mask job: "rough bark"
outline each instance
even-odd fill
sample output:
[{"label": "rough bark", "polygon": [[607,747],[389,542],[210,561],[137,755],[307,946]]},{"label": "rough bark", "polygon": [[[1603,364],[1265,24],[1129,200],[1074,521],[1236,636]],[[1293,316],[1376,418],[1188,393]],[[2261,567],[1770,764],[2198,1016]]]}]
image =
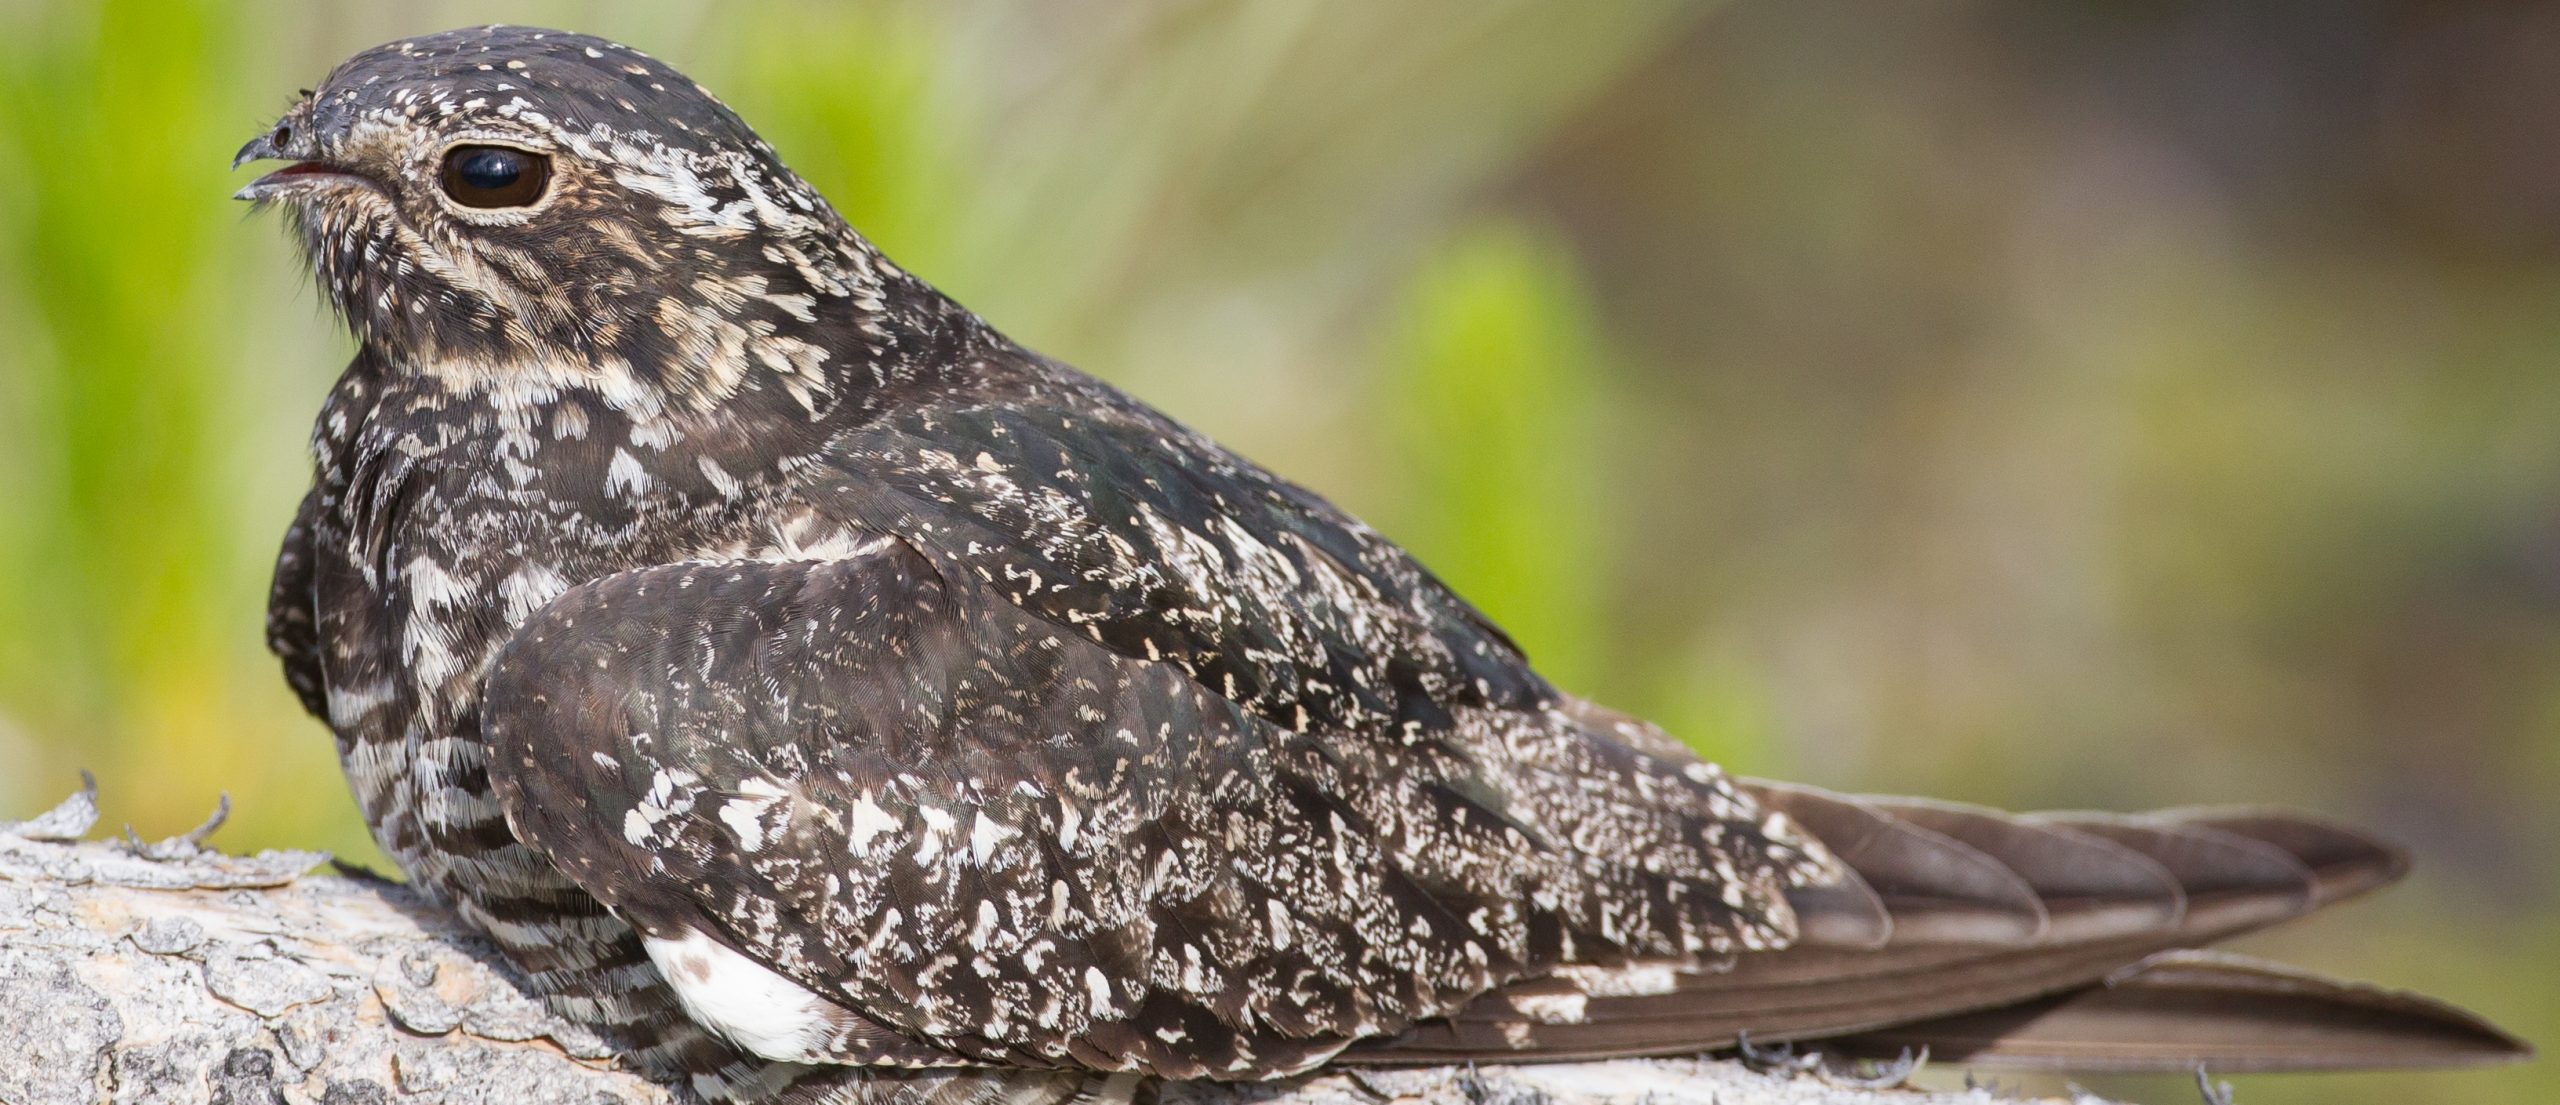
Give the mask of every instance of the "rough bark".
[{"label": "rough bark", "polygon": [[[195,833],[157,843],[83,840],[97,816],[92,793],[81,793],[34,821],[0,824],[0,1105],[83,1105],[99,1101],[236,1105],[551,1105],[674,1105],[670,1092],[620,1068],[595,1035],[546,1013],[485,942],[399,884],[371,877],[311,874],[328,857],[307,851],[230,856],[202,846],[221,814]],[[1943,1095],[1857,1088],[1811,1075],[1762,1074],[1730,1061],[1669,1060],[1325,1074],[1282,1084],[1164,1086],[1166,1105],[1380,1105],[1384,1102],[1703,1105],[1947,1105],[2001,1101],[1983,1090]]]}]

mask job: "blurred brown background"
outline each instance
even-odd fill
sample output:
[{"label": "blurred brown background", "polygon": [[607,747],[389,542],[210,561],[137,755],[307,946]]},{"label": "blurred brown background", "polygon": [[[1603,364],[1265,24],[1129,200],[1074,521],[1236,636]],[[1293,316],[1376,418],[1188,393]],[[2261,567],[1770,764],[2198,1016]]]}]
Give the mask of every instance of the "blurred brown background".
[{"label": "blurred brown background", "polygon": [[[316,844],[372,859],[318,725],[300,716],[258,644],[266,565],[306,475],[300,441],[348,346],[303,284],[276,220],[243,220],[227,155],[345,53],[399,35],[499,19],[588,29],[652,50],[721,92],[886,249],[1027,342],[1098,372],[1372,519],[1505,621],[1563,685],[1656,717],[1739,770],[2023,807],[2279,801],[2379,826],[2421,853],[2411,885],[2253,947],[2464,999],[2546,1045],[2560,1039],[2560,9],[2530,5],[1725,2],[1721,4],[1331,3],[393,4],[11,0],[0,17],[0,547],[0,817],[36,811],[93,768],[111,814],[150,835],[185,828],[226,788],[240,801],[228,845]],[[2244,1079],[2243,1102],[2552,1101],[2560,1078],[2544,1064],[2478,1074]],[[2175,1081],[2103,1086],[2159,1102],[2189,1099]]]}]

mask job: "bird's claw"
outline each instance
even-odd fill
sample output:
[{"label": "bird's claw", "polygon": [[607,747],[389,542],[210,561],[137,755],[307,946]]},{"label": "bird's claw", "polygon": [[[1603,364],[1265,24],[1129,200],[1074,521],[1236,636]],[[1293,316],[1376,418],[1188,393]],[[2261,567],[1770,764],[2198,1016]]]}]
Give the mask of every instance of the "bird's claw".
[{"label": "bird's claw", "polygon": [[1817,1051],[1798,1056],[1791,1042],[1782,1042],[1766,1047],[1753,1043],[1747,1032],[1737,1033],[1735,1045],[1738,1057],[1745,1067],[1756,1073],[1766,1074],[1783,1073],[1792,1076],[1818,1069],[1821,1063],[1821,1056]]},{"label": "bird's claw", "polygon": [[[1808,1073],[1836,1088],[1874,1090],[1898,1088],[1927,1063],[1929,1054],[1925,1046],[1916,1051],[1906,1048],[1891,1061],[1847,1060],[1847,1067],[1836,1070],[1821,1051],[1813,1050],[1798,1054],[1791,1042],[1764,1045],[1755,1044],[1746,1033],[1739,1033],[1735,1043],[1736,1054],[1746,1068],[1760,1074],[1783,1074],[1791,1078]],[[1858,1072],[1861,1062],[1868,1064],[1864,1073]]]},{"label": "bird's claw", "polygon": [[[1836,1088],[1868,1090],[1881,1090],[1901,1087],[1928,1062],[1929,1050],[1924,1046],[1915,1052],[1908,1048],[1903,1049],[1895,1059],[1868,1061],[1869,1069],[1865,1074],[1853,1073],[1859,1061],[1852,1061],[1850,1071],[1835,1071],[1826,1064],[1816,1063],[1811,1069],[1818,1079]],[[1814,1053],[1813,1058],[1819,1060],[1819,1053]]]}]

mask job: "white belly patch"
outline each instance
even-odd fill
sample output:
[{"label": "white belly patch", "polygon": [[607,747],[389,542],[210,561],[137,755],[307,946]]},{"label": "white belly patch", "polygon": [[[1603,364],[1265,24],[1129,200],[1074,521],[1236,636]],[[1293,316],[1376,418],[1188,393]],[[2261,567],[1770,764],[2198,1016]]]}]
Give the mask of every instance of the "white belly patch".
[{"label": "white belly patch", "polygon": [[835,1005],[700,931],[689,929],[679,939],[643,938],[645,951],[672,988],[686,1013],[695,1021],[755,1055],[774,1061],[807,1062],[820,1058],[820,1050],[832,1034],[829,1015]]}]

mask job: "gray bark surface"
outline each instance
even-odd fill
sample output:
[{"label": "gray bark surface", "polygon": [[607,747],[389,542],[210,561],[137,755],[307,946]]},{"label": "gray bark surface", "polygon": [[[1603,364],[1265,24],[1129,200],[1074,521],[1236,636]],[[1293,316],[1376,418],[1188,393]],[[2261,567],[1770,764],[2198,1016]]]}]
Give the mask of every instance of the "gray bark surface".
[{"label": "gray bark surface", "polygon": [[[92,1102],[251,1105],[675,1105],[670,1092],[620,1068],[601,1039],[543,1010],[486,942],[402,885],[375,878],[312,874],[328,857],[299,851],[230,856],[202,845],[221,815],[193,834],[156,843],[84,840],[97,815],[90,791],[29,822],[0,822],[0,1105],[88,1105]],[[1726,1060],[1662,1060],[1327,1073],[1281,1083],[1166,1085],[1165,1105],[1383,1105],[1388,1102],[1544,1105],[1987,1105],[2008,1100],[1979,1089],[1947,1094],[1857,1088],[1808,1074],[1763,1074]]]}]

